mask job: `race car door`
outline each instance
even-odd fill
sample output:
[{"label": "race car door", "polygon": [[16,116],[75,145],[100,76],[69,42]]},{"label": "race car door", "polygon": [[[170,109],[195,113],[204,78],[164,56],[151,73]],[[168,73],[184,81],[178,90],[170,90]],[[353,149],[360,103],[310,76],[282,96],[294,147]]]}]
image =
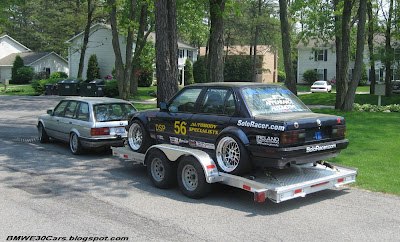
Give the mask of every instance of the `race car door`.
[{"label": "race car door", "polygon": [[214,150],[216,140],[220,132],[229,125],[230,118],[235,112],[235,101],[233,93],[230,88],[209,88],[206,92],[200,104],[199,113],[193,115],[191,119],[190,126],[188,127],[189,137],[189,146],[199,148],[210,150]]},{"label": "race car door", "polygon": [[155,120],[156,138],[158,143],[169,143],[178,145],[183,146],[189,146],[188,131],[188,125],[194,111],[196,102],[203,88],[189,88],[184,90],[170,102],[168,107],[168,111],[158,112]]}]

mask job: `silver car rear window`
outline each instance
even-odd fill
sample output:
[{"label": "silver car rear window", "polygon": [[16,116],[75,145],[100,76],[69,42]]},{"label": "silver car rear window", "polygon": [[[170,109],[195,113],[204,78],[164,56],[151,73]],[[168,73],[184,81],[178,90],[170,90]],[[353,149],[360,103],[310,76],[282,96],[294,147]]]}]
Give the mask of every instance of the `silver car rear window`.
[{"label": "silver car rear window", "polygon": [[122,120],[128,120],[128,116],[133,113],[137,111],[136,110],[133,106],[129,104],[119,103],[113,103],[109,104],[98,104],[93,106],[94,114],[96,121],[99,122],[117,121]]}]

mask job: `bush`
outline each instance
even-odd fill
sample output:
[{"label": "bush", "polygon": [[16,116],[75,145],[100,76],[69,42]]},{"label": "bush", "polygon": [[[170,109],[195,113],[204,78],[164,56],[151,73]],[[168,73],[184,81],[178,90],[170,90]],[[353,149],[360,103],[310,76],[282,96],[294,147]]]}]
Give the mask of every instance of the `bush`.
[{"label": "bush", "polygon": [[187,58],[185,62],[184,73],[184,85],[186,86],[194,83],[193,74],[193,70],[191,61],[188,59]]},{"label": "bush", "polygon": [[193,74],[194,82],[197,83],[203,83],[207,82],[207,70],[205,64],[204,58],[203,57],[199,57],[197,61],[194,62],[193,67]]},{"label": "bush", "polygon": [[318,77],[317,71],[315,70],[307,70],[303,72],[303,81],[304,81],[309,84],[311,84],[316,81],[317,81]]},{"label": "bush", "polygon": [[359,82],[360,83],[357,85],[362,86],[368,85],[367,84],[368,77],[366,69],[366,65],[363,63],[362,67],[362,71],[361,76]]},{"label": "bush", "polygon": [[136,72],[136,75],[138,75],[138,87],[150,87],[152,85],[153,79],[153,73],[149,70],[140,70]]},{"label": "bush", "polygon": [[354,111],[365,112],[400,112],[400,105],[398,104],[393,104],[385,106],[380,106],[369,104],[365,104],[361,105],[357,103],[354,103],[353,109]]},{"label": "bush", "polygon": [[229,82],[237,82],[244,81],[251,82],[252,80],[252,68],[250,60],[248,57],[234,56],[228,56],[228,57],[225,62],[224,73],[224,81]]},{"label": "bush", "polygon": [[108,81],[106,81],[104,90],[105,94],[105,96],[110,97],[118,97],[119,95],[118,84],[116,79],[112,79]]},{"label": "bush", "polygon": [[283,71],[278,71],[278,82],[285,82],[286,78],[286,73]]},{"label": "bush", "polygon": [[13,84],[26,84],[34,78],[35,73],[32,67],[26,66],[18,69],[16,75],[13,79]]},{"label": "bush", "polygon": [[45,85],[48,84],[55,84],[59,82],[59,81],[63,79],[64,78],[52,78],[54,79],[50,79],[34,80],[31,85],[32,85],[33,90],[34,89],[37,94],[41,95],[46,93],[46,89]]},{"label": "bush", "polygon": [[99,69],[98,65],[97,56],[94,54],[92,54],[89,59],[88,63],[87,74],[87,81],[89,82],[93,80],[101,78],[100,77]]},{"label": "bush", "polygon": [[22,58],[18,55],[17,55],[13,63],[12,72],[11,83],[15,84],[19,84],[17,78],[18,80],[17,73],[18,69],[24,67],[24,62]]},{"label": "bush", "polygon": [[68,78],[68,77],[67,73],[63,72],[54,72],[50,74],[50,79],[54,79],[58,78],[59,79]]}]

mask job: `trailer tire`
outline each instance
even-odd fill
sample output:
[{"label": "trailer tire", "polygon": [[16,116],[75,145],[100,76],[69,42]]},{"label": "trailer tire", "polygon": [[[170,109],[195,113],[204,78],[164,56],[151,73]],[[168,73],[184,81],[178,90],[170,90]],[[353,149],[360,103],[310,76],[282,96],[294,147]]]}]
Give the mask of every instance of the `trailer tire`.
[{"label": "trailer tire", "polygon": [[150,146],[151,144],[151,140],[150,136],[148,132],[142,123],[138,120],[133,120],[129,127],[127,137],[128,142],[129,146],[133,151],[141,153],[145,153]]},{"label": "trailer tire", "polygon": [[219,170],[230,174],[239,175],[244,173],[250,170],[251,166],[248,153],[246,148],[239,139],[232,135],[223,135],[217,140],[216,145],[215,153],[216,159],[216,164]]},{"label": "trailer tire", "polygon": [[204,171],[198,160],[191,156],[187,156],[182,159],[179,163],[178,168],[178,182],[180,189],[184,195],[190,198],[199,198],[203,197],[209,193],[211,184],[207,183],[205,176]]},{"label": "trailer tire", "polygon": [[147,168],[147,172],[153,184],[157,187],[163,189],[170,188],[175,184],[176,180],[176,170],[174,164],[170,161],[168,159],[163,152],[157,149],[149,151],[150,153],[148,156],[146,164]]}]

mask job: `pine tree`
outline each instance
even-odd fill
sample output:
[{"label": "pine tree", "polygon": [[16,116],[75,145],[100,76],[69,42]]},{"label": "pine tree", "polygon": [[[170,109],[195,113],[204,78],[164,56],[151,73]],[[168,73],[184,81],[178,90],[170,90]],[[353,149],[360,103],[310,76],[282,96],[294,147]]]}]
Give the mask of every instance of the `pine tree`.
[{"label": "pine tree", "polygon": [[95,79],[99,79],[100,77],[98,64],[97,57],[94,53],[93,55],[91,55],[88,62],[87,77],[87,81],[89,82]]},{"label": "pine tree", "polygon": [[13,62],[11,82],[14,83],[17,78],[17,72],[19,68],[24,67],[24,62],[22,58],[21,58],[18,54],[15,58],[14,62]]}]

